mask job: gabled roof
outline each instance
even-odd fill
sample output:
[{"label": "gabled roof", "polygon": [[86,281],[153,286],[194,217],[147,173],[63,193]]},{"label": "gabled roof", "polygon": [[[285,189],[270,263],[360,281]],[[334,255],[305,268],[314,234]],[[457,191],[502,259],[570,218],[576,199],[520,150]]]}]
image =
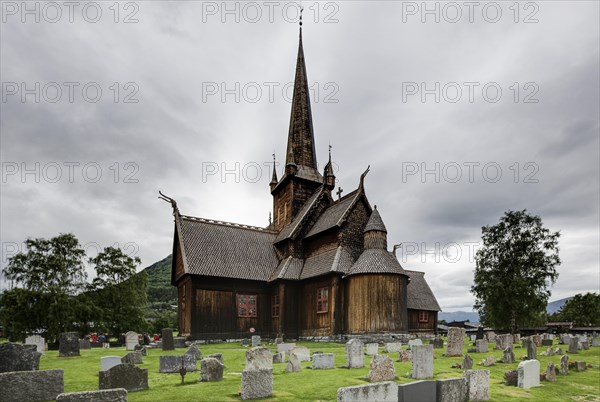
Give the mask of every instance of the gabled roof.
[{"label": "gabled roof", "polygon": [[282,260],[279,264],[276,269],[271,276],[269,281],[273,281],[277,279],[287,279],[296,280],[300,278],[300,276],[304,262],[304,260],[290,256]]},{"label": "gabled roof", "polygon": [[356,262],[352,266],[346,276],[357,274],[381,274],[385,273],[390,274],[399,274],[406,275],[406,271],[402,267],[394,255],[385,249],[365,249]]},{"label": "gabled roof", "polygon": [[408,301],[407,306],[408,309],[438,311],[442,311],[434,295],[424,277],[424,272],[405,270],[405,272],[410,278],[410,282],[407,287],[407,297]]},{"label": "gabled roof", "polygon": [[327,230],[335,226],[340,226],[344,221],[352,207],[362,194],[358,189],[336,201],[325,210],[320,216],[317,221],[306,236],[307,238]]},{"label": "gabled roof", "polygon": [[345,273],[349,270],[353,262],[351,254],[345,247],[340,246],[335,249],[330,250],[310,257],[306,259],[300,277],[297,279],[305,279],[335,272]]},{"label": "gabled roof", "polygon": [[282,229],[277,236],[274,241],[276,243],[283,240],[293,237],[298,229],[300,228],[302,223],[309,213],[312,208],[317,204],[320,197],[323,193],[323,185],[316,190],[313,194],[306,202],[302,208],[298,213],[291,223]]},{"label": "gabled roof", "polygon": [[183,257],[185,262],[184,267],[186,274],[200,275],[252,280],[267,281],[278,264],[277,258],[273,244],[277,232],[256,227],[192,217],[176,214],[176,221]]},{"label": "gabled roof", "polygon": [[379,231],[387,233],[387,230],[379,213],[376,207],[377,206],[375,206],[367,223],[363,231],[365,233],[369,231]]}]

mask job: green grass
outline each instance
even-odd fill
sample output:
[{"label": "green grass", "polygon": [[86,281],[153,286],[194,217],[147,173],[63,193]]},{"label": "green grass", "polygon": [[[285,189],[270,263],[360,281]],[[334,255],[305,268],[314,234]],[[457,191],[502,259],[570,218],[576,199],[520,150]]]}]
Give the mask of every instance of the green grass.
[{"label": "green grass", "polygon": [[[223,343],[199,346],[203,354],[222,353],[225,361],[225,371],[224,380],[220,382],[202,383],[198,381],[199,372],[188,373],[184,386],[180,384],[181,378],[179,374],[159,374],[159,355],[183,354],[183,349],[171,352],[151,348],[140,367],[149,369],[149,390],[129,394],[129,401],[240,401],[241,373],[245,363],[245,348],[236,343]],[[517,368],[518,363],[510,364],[499,363],[487,368],[478,365],[485,356],[494,355],[499,361],[503,352],[492,349],[495,344],[489,343],[490,353],[470,353],[475,363],[474,369],[489,369],[491,376],[491,401],[600,401],[600,346],[570,356],[570,361],[583,360],[595,366],[583,372],[570,371],[569,376],[559,376],[556,383],[542,382],[542,386],[526,390],[502,385],[504,371]],[[298,345],[306,346],[313,352],[318,351],[335,353],[335,370],[307,370],[311,362],[303,362],[301,373],[285,373],[286,363],[274,364],[274,396],[263,400],[292,401],[302,400],[317,401],[335,401],[338,387],[365,384],[370,357],[365,356],[366,369],[344,369],[345,359],[344,344],[299,342]],[[49,351],[41,360],[40,369],[64,368],[65,392],[92,390],[98,389],[98,371],[100,367],[100,357],[112,355],[122,356],[127,352],[122,348],[81,350],[81,357],[59,358],[57,351]],[[462,357],[448,358],[442,356],[446,349],[435,349],[434,379],[462,377],[462,370],[450,368],[453,364],[462,362]],[[395,363],[399,384],[412,381],[404,376],[412,370],[411,362]],[[548,362],[552,361],[559,367],[560,356],[545,357],[537,354],[544,372]],[[515,356],[518,360],[526,351],[521,348],[515,348]],[[396,361],[399,354],[393,353],[391,357]],[[275,350],[275,345],[269,345],[270,350]],[[560,345],[566,351],[568,345]],[[465,351],[470,346],[465,343]]]}]

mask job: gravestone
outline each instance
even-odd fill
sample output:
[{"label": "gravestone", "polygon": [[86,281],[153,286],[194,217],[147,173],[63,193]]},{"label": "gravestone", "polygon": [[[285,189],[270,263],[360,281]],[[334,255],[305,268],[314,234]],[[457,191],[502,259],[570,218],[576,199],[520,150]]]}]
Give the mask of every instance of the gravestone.
[{"label": "gravestone", "polygon": [[399,352],[399,361],[402,362],[412,362],[412,351],[410,350],[404,350]]},{"label": "gravestone", "polygon": [[557,355],[562,355],[564,354],[563,349],[558,346],[557,346],[554,351],[554,354]]},{"label": "gravestone", "polygon": [[413,347],[413,346],[418,345],[423,345],[422,340],[417,338],[418,339],[412,339],[408,341],[408,347],[411,351]]},{"label": "gravestone", "polygon": [[464,343],[464,338],[466,333],[464,328],[452,327],[448,329],[448,338],[446,354],[447,357],[458,356],[462,356],[463,347]]},{"label": "gravestone", "polygon": [[130,392],[139,391],[148,389],[148,369],[143,369],[131,364],[120,364],[113,367],[108,370],[99,372],[99,389],[123,388]]},{"label": "gravestone", "polygon": [[513,334],[513,344],[517,344],[521,342],[521,335],[517,333],[518,334]]},{"label": "gravestone", "polygon": [[476,334],[473,334],[469,335],[469,337],[470,341],[475,342],[476,340]]},{"label": "gravestone", "polygon": [[370,365],[370,370],[368,374],[368,378],[370,382],[394,381],[396,377],[396,373],[393,361],[386,355],[374,355]]},{"label": "gravestone", "polygon": [[543,354],[546,356],[554,356],[554,352],[552,348],[553,347],[548,347],[546,351]]},{"label": "gravestone", "polygon": [[28,345],[36,345],[37,347],[36,351],[42,353],[40,354],[45,354],[45,340],[42,336],[38,335],[32,335],[34,336],[30,336],[25,339],[25,344]]},{"label": "gravestone", "polygon": [[535,343],[531,337],[523,339],[524,345],[525,349],[526,348],[527,352],[527,356],[528,360],[533,360],[537,359],[537,348]]},{"label": "gravestone", "polygon": [[570,342],[570,336],[568,334],[564,334],[559,337],[559,344],[569,344]]},{"label": "gravestone", "polygon": [[541,335],[539,335],[535,334],[537,335],[532,335],[531,338],[535,344],[536,347],[538,347],[542,346],[542,340]]},{"label": "gravestone", "polygon": [[515,386],[515,388],[518,384],[518,370],[509,370],[504,373],[504,384],[510,386]]},{"label": "gravestone", "polygon": [[9,372],[38,370],[41,353],[36,351],[37,345],[26,345],[9,342],[0,344],[0,373]]},{"label": "gravestone", "polygon": [[116,388],[114,389],[110,389],[94,391],[71,392],[59,394],[56,399],[56,402],[128,402],[128,391],[123,388]]},{"label": "gravestone", "polygon": [[490,374],[489,370],[467,370],[464,374],[465,379],[467,384],[467,395],[469,401],[485,401],[489,400],[490,396],[489,388],[490,386]]},{"label": "gravestone", "polygon": [[591,345],[592,347],[596,347],[600,346],[600,339],[596,337],[592,339]]},{"label": "gravestone", "polygon": [[586,341],[581,341],[580,343],[583,350],[589,350],[590,347],[589,342],[590,341],[584,340]]},{"label": "gravestone", "polygon": [[142,356],[140,352],[130,352],[121,358],[121,363],[134,364],[141,364],[143,363],[142,358]]},{"label": "gravestone", "polygon": [[159,356],[159,373],[179,373],[182,366],[182,357],[173,355],[174,356]]},{"label": "gravestone", "polygon": [[493,356],[487,356],[482,363],[483,366],[487,367],[495,365],[496,361],[496,358]]},{"label": "gravestone", "polygon": [[197,370],[197,360],[194,355],[188,354],[183,354],[181,357],[182,364],[186,372],[192,372]]},{"label": "gravestone", "polygon": [[242,338],[242,341],[241,345],[245,347],[250,346],[251,344],[251,340],[248,338],[244,338],[243,340]]},{"label": "gravestone", "polygon": [[503,355],[502,362],[505,363],[514,363],[515,361],[515,357],[511,345],[504,350]]},{"label": "gravestone", "polygon": [[587,366],[585,362],[583,361],[576,361],[575,364],[575,370],[578,372],[585,371],[587,368]]},{"label": "gravestone", "polygon": [[467,354],[466,354],[463,359],[461,364],[461,368],[464,370],[468,370],[473,368],[473,361],[471,357]]},{"label": "gravestone", "polygon": [[493,331],[488,331],[486,334],[487,339],[488,343],[495,342],[496,336],[495,332]]},{"label": "gravestone", "polygon": [[283,338],[282,338],[279,337],[275,339],[275,344],[279,344],[283,343]]},{"label": "gravestone", "polygon": [[480,339],[482,340],[476,340],[476,352],[479,353],[487,353],[488,351],[488,344],[486,340]]},{"label": "gravestone", "polygon": [[184,348],[186,347],[185,342],[185,337],[173,337],[173,343],[175,348]]},{"label": "gravestone", "polygon": [[546,380],[550,382],[554,382],[557,380],[556,377],[556,370],[553,362],[548,362],[547,364],[547,368],[545,373],[546,375]]},{"label": "gravestone", "polygon": [[450,378],[447,379],[436,380],[436,384],[437,402],[467,402],[468,398],[467,389],[467,384],[465,378]]},{"label": "gravestone", "polygon": [[285,353],[283,352],[276,352],[278,353],[274,353],[272,357],[272,362],[273,364],[278,363],[284,363],[285,361]]},{"label": "gravestone", "polygon": [[162,344],[162,349],[163,351],[167,351],[174,350],[175,348],[173,337],[173,332],[171,328],[163,328],[162,331],[162,338],[161,336]]},{"label": "gravestone", "polygon": [[306,361],[310,361],[311,359],[310,351],[308,348],[301,346],[297,346],[293,348],[292,348],[289,353],[293,353],[297,356],[300,361],[301,362]]},{"label": "gravestone", "polygon": [[215,354],[211,354],[205,357],[209,358],[213,358],[217,359],[220,363],[224,365],[224,359],[222,353],[213,353]]},{"label": "gravestone", "polygon": [[[398,385],[398,402],[436,402],[436,381],[430,380],[422,380]],[[378,399],[367,399],[373,401],[378,401]]]},{"label": "gravestone", "polygon": [[312,356],[312,369],[334,369],[334,353],[314,353]]},{"label": "gravestone", "polygon": [[377,355],[378,353],[378,343],[369,343],[367,344],[366,345],[366,354],[372,356]]},{"label": "gravestone", "polygon": [[205,382],[221,381],[223,378],[224,365],[218,360],[214,358],[208,357],[201,360],[201,374],[200,381]]},{"label": "gravestone", "polygon": [[402,344],[399,342],[393,342],[391,343],[385,343],[384,346],[384,353],[390,353],[399,352],[402,348]]},{"label": "gravestone", "polygon": [[273,356],[272,352],[268,349],[264,347],[253,347],[246,350],[245,359],[245,370],[273,369]]},{"label": "gravestone", "polygon": [[91,343],[89,339],[83,339],[79,341],[80,345],[80,350],[87,350],[91,349]]},{"label": "gravestone", "polygon": [[569,344],[568,353],[578,353],[578,339],[575,337],[569,339]]},{"label": "gravestone", "polygon": [[125,334],[125,344],[126,350],[132,351],[135,350],[135,346],[139,344],[139,338],[137,333],[133,331],[130,331]]},{"label": "gravestone", "polygon": [[537,360],[525,360],[527,361],[520,362],[518,366],[518,387],[526,389],[538,386],[540,385],[540,362]]},{"label": "gravestone", "polygon": [[296,344],[294,343],[279,343],[281,344],[277,344],[277,351],[280,352],[289,353],[289,351],[295,347],[296,347]]},{"label": "gravestone", "polygon": [[367,401],[388,402],[394,402],[398,401],[399,395],[398,385],[393,382],[379,382],[381,383],[359,385],[339,388],[337,392],[337,402],[363,402]]},{"label": "gravestone", "polygon": [[481,326],[479,326],[477,330],[476,339],[477,340],[484,340],[484,328]]},{"label": "gravestone", "polygon": [[552,339],[543,339],[541,343],[542,343],[542,346],[551,347],[553,343]]},{"label": "gravestone", "polygon": [[568,355],[563,355],[560,360],[560,374],[563,375],[568,375],[569,373],[569,359]]},{"label": "gravestone", "polygon": [[100,371],[104,371],[108,370],[113,367],[122,363],[121,358],[118,356],[105,356],[100,358],[101,367]]},{"label": "gravestone", "polygon": [[296,354],[292,352],[291,354],[290,352],[288,359],[288,363],[286,367],[286,372],[299,372],[301,369],[301,365],[300,360]]},{"label": "gravestone", "polygon": [[261,337],[259,335],[255,335],[251,337],[252,343],[252,347],[256,347],[261,345]]},{"label": "gravestone", "polygon": [[510,334],[503,334],[501,335],[497,335],[496,338],[496,349],[503,350],[507,349],[505,348],[512,345],[512,335]]},{"label": "gravestone", "polygon": [[413,357],[412,364],[412,379],[425,379],[433,377],[434,360],[433,345],[414,345],[412,348]]},{"label": "gravestone", "polygon": [[432,341],[432,342],[434,349],[442,349],[444,346],[444,341],[442,337],[438,337],[436,336]]},{"label": "gravestone", "polygon": [[7,402],[32,402],[53,400],[60,394],[64,392],[64,373],[61,368],[60,370],[47,370],[23,371],[0,373],[0,401]]},{"label": "gravestone", "polygon": [[357,339],[352,339],[346,343],[345,347],[346,351],[346,367],[351,368],[364,368],[364,344],[361,340]]},{"label": "gravestone", "polygon": [[115,388],[113,389],[105,389],[98,391],[66,392],[57,396],[56,398],[56,402],[127,402],[128,391],[124,388]]},{"label": "gravestone", "polygon": [[263,398],[272,396],[273,386],[273,369],[260,369],[252,370],[245,369],[242,372],[241,400]]},{"label": "gravestone", "polygon": [[191,344],[193,345],[190,345],[186,352],[185,351],[184,355],[188,355],[193,356],[195,360],[201,360],[202,358],[202,354],[197,345],[195,344]]},{"label": "gravestone", "polygon": [[78,333],[76,332],[66,332],[60,334],[59,339],[59,357],[63,357],[80,356],[80,347]]}]

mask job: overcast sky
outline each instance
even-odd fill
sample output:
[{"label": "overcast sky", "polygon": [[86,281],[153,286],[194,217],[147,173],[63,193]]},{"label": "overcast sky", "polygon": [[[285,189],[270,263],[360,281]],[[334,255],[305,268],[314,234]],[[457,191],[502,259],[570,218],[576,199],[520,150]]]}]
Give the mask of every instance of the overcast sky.
[{"label": "overcast sky", "polygon": [[[371,165],[365,184],[370,204],[376,204],[388,229],[388,244],[404,243],[398,255],[404,268],[422,271],[445,311],[472,309],[473,257],[484,225],[496,224],[505,211],[525,209],[542,217],[545,227],[561,233],[559,278],[552,290],[551,300],[599,289],[599,108],[599,3],[595,1],[556,1],[516,2],[435,3],[388,1],[304,2],[303,40],[310,87],[317,154],[322,170],[330,143],[337,179],[346,194],[357,187],[360,174]],[[60,3],[29,2],[25,11],[21,2],[2,1],[1,48],[1,235],[3,268],[24,239],[73,232],[93,255],[98,248],[116,244],[142,259],[142,268],[169,255],[172,249],[173,221],[170,205],[158,199],[158,189],[176,199],[182,214],[266,227],[272,203],[268,185],[273,152],[278,163],[284,161],[298,42],[297,8],[293,2],[226,2],[175,1],[77,2],[70,8]]]}]

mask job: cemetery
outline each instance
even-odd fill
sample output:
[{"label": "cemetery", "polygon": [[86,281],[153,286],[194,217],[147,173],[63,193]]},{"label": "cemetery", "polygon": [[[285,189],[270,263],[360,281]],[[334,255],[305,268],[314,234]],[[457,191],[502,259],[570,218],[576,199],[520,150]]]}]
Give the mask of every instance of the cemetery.
[{"label": "cemetery", "polygon": [[[120,347],[102,348],[78,348],[77,337],[70,333],[62,337],[64,344],[57,350],[35,351],[37,346],[0,342],[0,401],[56,400],[65,401],[172,401],[229,401],[250,400],[393,401],[435,400],[440,401],[517,401],[525,399],[534,401],[599,400],[600,348],[594,336],[558,337],[551,339],[535,336],[519,340],[509,335],[499,335],[489,341],[486,349],[480,340],[473,341],[453,329],[449,336],[408,342],[376,343],[354,339],[346,342],[288,342],[260,339],[210,343],[170,342],[171,331],[164,331],[167,342],[160,347],[148,348],[144,356],[128,342]],[[536,343],[542,344],[543,339],[547,345],[536,349]],[[410,359],[402,358],[411,348]]]}]

